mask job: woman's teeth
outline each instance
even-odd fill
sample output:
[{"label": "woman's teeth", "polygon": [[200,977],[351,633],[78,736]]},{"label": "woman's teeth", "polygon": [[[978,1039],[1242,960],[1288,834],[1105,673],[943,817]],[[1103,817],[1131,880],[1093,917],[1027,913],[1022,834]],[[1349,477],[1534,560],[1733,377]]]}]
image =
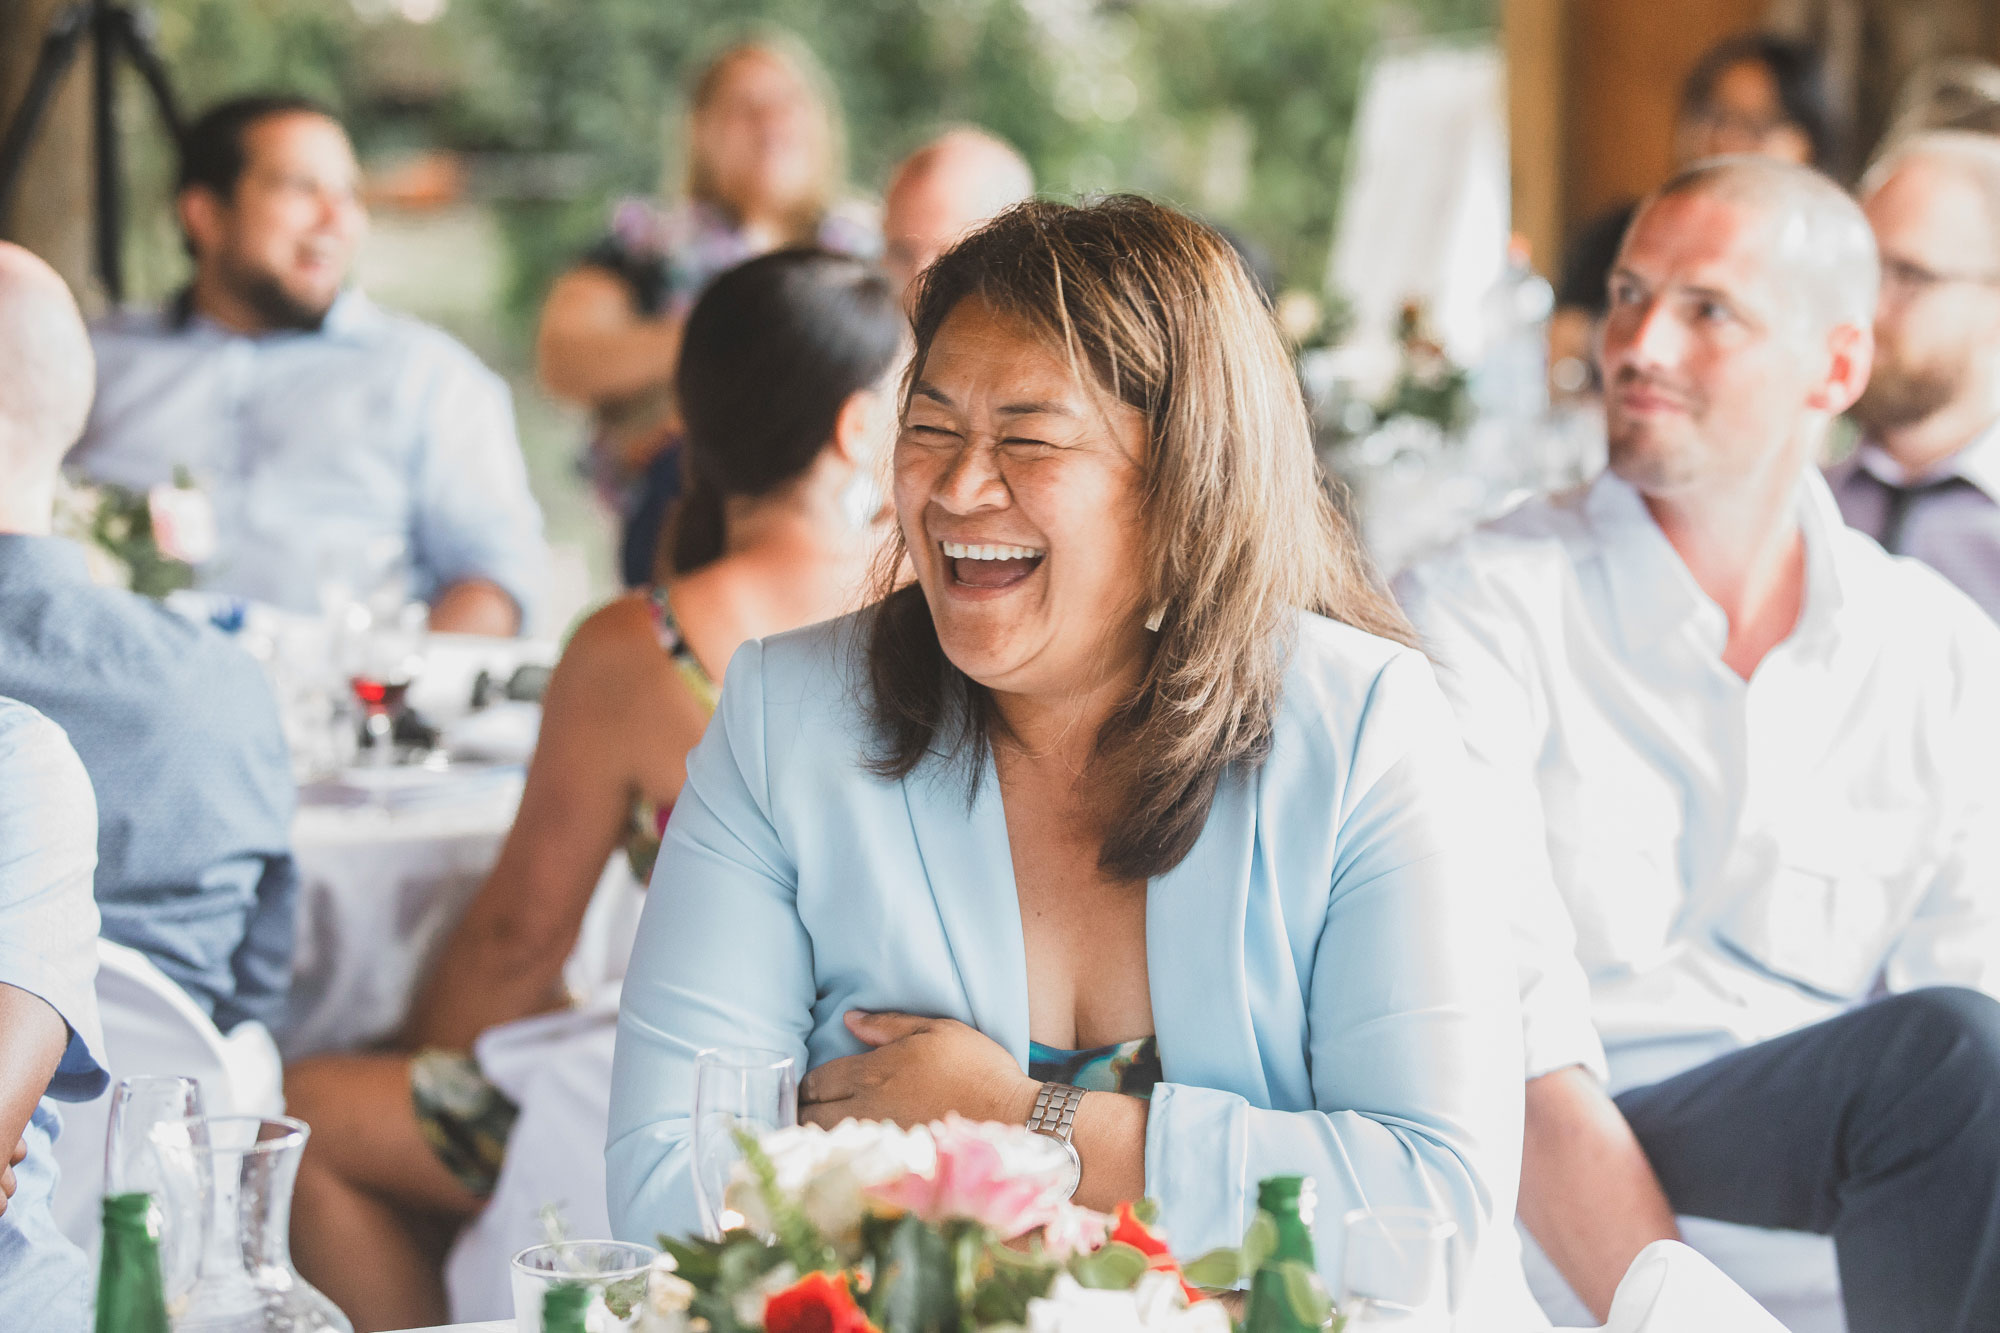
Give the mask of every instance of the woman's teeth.
[{"label": "woman's teeth", "polygon": [[991,560],[1007,560],[1038,559],[1045,554],[1044,550],[1012,545],[969,545],[947,541],[939,543],[943,552],[950,559]]}]

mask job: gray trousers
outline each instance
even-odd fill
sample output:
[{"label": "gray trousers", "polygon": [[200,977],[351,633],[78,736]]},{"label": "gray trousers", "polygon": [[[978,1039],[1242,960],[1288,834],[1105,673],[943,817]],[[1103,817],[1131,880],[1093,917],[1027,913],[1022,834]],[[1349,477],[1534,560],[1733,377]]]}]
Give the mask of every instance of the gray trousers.
[{"label": "gray trousers", "polygon": [[1816,1232],[1834,1238],[1850,1333],[2000,1333],[2000,1001],[1966,989],[1934,988],[1883,998],[1826,1022],[1732,1053],[1662,1082],[1629,1090],[1617,1098],[1678,1213],[1740,1224]]}]

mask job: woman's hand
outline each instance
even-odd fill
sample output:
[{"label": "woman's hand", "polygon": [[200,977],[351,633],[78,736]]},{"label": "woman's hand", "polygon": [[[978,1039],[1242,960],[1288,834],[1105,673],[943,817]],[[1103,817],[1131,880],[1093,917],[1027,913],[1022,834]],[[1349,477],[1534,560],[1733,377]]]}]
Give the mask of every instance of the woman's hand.
[{"label": "woman's hand", "polygon": [[874,1049],[823,1064],[807,1073],[799,1089],[801,1120],[828,1128],[847,1118],[890,1121],[906,1127],[930,1123],[952,1111],[971,1119],[1025,1125],[1040,1085],[1023,1072],[1004,1048],[979,1031],[958,1021],[890,1012],[871,1013],[855,1010],[844,1015],[851,1033]]},{"label": "woman's hand", "polygon": [[15,1145],[4,1168],[0,1168],[0,1215],[4,1215],[11,1200],[17,1189],[17,1177],[13,1168],[25,1160],[27,1149],[24,1137]]}]

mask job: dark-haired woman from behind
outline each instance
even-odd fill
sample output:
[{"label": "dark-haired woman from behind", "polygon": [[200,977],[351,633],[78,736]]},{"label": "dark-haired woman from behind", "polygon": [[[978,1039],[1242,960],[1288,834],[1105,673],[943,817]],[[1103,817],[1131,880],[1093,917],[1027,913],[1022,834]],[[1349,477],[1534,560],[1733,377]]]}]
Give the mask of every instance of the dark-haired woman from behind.
[{"label": "dark-haired woman from behind", "polygon": [[707,725],[723,668],[740,643],[832,617],[858,605],[884,534],[876,472],[895,430],[894,381],[905,329],[894,291],[872,266],[824,252],[792,249],[757,258],[719,277],[691,312],[676,379],[687,432],[688,488],[662,543],[655,586],[611,602],[579,626],[550,682],[539,741],[518,814],[495,869],[447,944],[408,1022],[405,1053],[315,1057],[287,1071],[288,1107],[314,1128],[297,1187],[293,1247],[302,1270],[365,1330],[445,1323],[440,1263],[453,1235],[494,1190],[517,1109],[482,1073],[470,1050],[482,1031],[563,1005],[563,969],[607,860],[622,851],[642,885],[685,777],[685,758]]}]

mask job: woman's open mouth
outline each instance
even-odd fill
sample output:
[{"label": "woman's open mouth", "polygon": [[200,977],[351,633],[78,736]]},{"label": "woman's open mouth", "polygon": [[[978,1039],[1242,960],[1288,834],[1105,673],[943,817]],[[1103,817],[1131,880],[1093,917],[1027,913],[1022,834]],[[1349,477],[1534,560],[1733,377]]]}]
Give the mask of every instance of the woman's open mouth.
[{"label": "woman's open mouth", "polygon": [[972,545],[942,540],[939,545],[953,582],[965,587],[983,589],[1004,589],[1020,582],[1032,574],[1046,556],[1045,550],[1017,545]]}]

